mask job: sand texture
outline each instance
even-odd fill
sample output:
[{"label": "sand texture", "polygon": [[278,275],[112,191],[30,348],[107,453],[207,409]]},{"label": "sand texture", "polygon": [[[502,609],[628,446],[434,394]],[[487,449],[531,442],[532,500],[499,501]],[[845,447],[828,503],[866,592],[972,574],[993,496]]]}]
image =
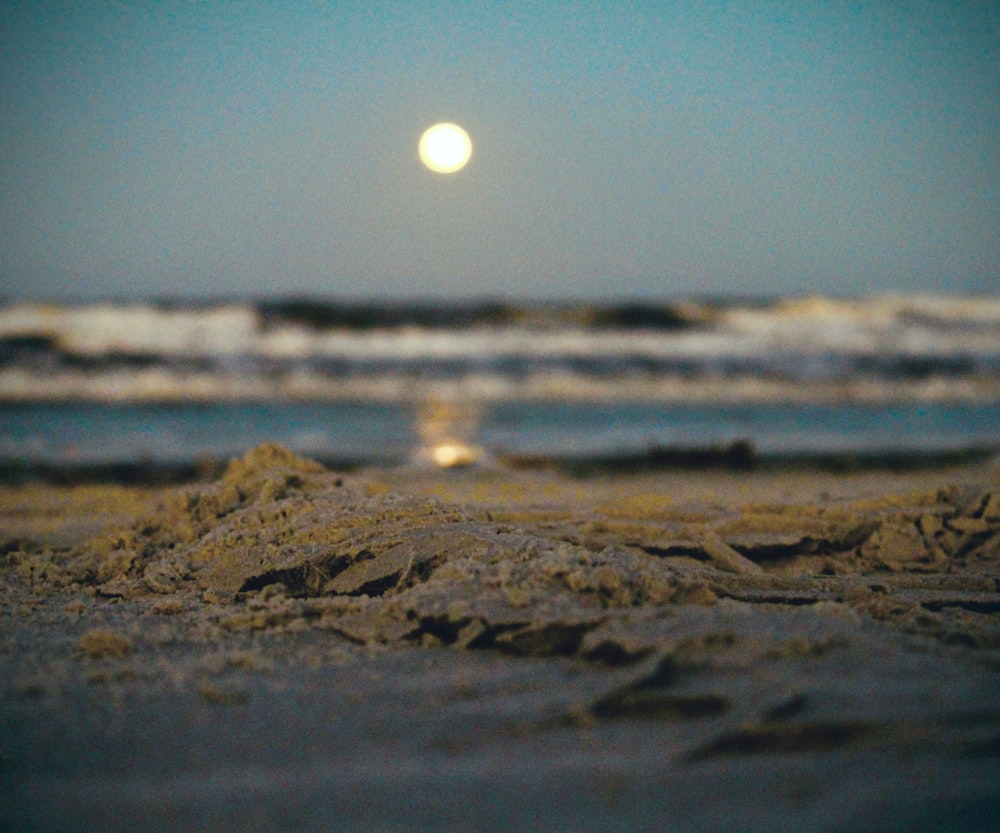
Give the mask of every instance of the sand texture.
[{"label": "sand texture", "polygon": [[570,480],[553,472],[392,470],[339,474],[274,446],[263,446],[232,462],[219,479],[169,490],[104,487],[8,489],[0,495],[0,545],[4,576],[0,739],[0,820],[12,829],[173,830],[994,830],[1000,820],[1000,488],[995,466],[900,474],[666,472]]}]

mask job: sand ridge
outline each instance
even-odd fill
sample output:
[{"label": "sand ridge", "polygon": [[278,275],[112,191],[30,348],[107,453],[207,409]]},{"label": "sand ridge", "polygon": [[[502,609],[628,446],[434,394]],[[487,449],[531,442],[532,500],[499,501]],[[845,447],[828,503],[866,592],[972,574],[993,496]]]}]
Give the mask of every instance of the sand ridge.
[{"label": "sand ridge", "polygon": [[261,447],[232,462],[219,480],[173,490],[155,508],[68,551],[9,552],[8,567],[36,592],[49,588],[78,589],[102,599],[181,596],[225,605],[219,620],[227,628],[264,628],[300,619],[362,643],[412,641],[498,648],[537,655],[588,652],[604,632],[620,634],[631,612],[653,609],[668,612],[676,605],[714,605],[721,600],[792,605],[824,602],[940,638],[993,647],[1000,645],[998,566],[1000,558],[1000,489],[953,486],[830,503],[760,505],[697,510],[635,500],[579,514],[571,507],[463,507],[431,497],[388,492],[375,480],[336,474],[274,445]]}]

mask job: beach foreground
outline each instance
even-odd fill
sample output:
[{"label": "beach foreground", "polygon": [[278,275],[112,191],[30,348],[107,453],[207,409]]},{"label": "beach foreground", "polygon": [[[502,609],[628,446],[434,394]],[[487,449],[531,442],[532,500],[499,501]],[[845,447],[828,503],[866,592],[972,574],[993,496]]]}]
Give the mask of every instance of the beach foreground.
[{"label": "beach foreground", "polygon": [[827,473],[806,470],[651,472],[571,478],[553,471],[390,469],[338,474],[275,446],[263,446],[232,462],[218,479],[170,489],[25,486],[0,490],[0,540],[5,588],[0,609],[0,827],[23,830],[939,830],[994,831],[1000,820],[1000,471],[993,463],[934,471]]}]

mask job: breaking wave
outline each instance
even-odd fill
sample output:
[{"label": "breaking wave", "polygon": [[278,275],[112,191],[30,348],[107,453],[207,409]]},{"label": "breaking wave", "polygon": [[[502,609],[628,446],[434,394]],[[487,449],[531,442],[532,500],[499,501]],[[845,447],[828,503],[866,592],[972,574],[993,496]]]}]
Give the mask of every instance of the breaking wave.
[{"label": "breaking wave", "polygon": [[83,400],[96,402],[354,400],[397,402],[446,397],[493,401],[530,400],[646,400],[667,402],[896,401],[1000,401],[1000,297],[880,296],[860,299],[794,298],[766,302],[690,301],[676,303],[564,304],[352,304],[301,300],[208,304],[155,303],[58,305],[24,302],[0,307],[0,402]]}]

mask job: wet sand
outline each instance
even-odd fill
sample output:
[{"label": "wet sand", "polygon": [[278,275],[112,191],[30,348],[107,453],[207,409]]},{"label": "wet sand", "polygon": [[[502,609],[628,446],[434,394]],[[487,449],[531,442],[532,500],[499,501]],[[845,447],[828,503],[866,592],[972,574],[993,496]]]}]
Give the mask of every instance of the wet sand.
[{"label": "wet sand", "polygon": [[5,587],[0,610],[0,827],[40,830],[994,830],[1000,819],[1000,469],[989,462],[949,469],[834,473],[809,470],[623,472],[572,478],[553,470],[393,469],[339,473],[267,445],[234,462],[216,479],[167,489],[98,485],[0,488],[0,539]]}]

